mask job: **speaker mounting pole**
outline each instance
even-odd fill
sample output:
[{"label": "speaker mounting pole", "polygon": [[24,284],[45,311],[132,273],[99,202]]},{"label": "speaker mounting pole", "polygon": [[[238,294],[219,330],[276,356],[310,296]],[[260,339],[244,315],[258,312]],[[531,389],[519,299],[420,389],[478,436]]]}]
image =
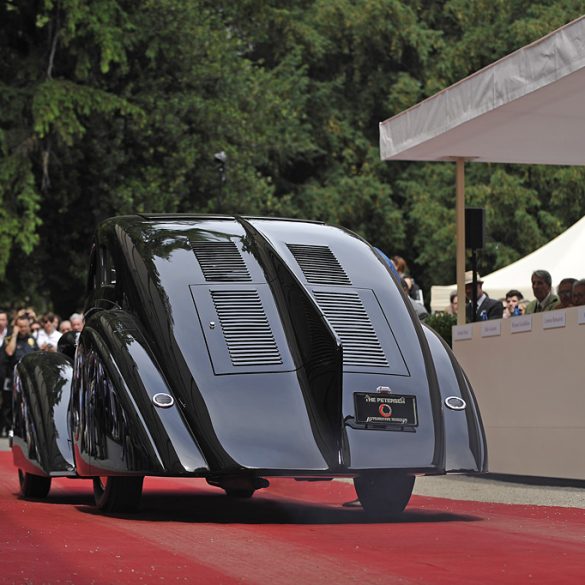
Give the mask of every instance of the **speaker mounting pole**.
[{"label": "speaker mounting pole", "polygon": [[469,208],[465,207],[465,248],[471,250],[472,284],[471,304],[472,310],[472,320],[474,323],[477,319],[477,303],[478,299],[477,294],[477,269],[478,259],[477,250],[484,248],[485,232],[485,223],[484,219],[485,213],[485,208]]},{"label": "speaker mounting pole", "polygon": [[464,168],[465,158],[456,156],[456,258],[457,288],[458,303],[457,320],[457,325],[464,325],[466,321],[465,268],[465,179]]}]

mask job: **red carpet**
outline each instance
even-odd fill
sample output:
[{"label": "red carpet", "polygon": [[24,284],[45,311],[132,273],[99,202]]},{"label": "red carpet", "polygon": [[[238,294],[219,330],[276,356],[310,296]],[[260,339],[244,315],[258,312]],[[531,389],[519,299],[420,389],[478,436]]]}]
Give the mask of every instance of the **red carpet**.
[{"label": "red carpet", "polygon": [[47,501],[26,502],[17,497],[17,476],[8,452],[0,455],[0,584],[33,584],[196,583],[223,584],[248,583],[274,585],[313,583],[332,585],[393,584],[444,585],[483,584],[581,584],[585,582],[585,510],[575,509],[475,503],[414,496],[403,518],[390,523],[369,523],[360,509],[342,508],[340,504],[355,497],[352,485],[340,482],[312,483],[279,480],[247,501],[233,501],[201,480],[146,479],[142,513],[129,517],[108,517],[97,513],[92,506],[91,483],[85,480],[55,480]]}]

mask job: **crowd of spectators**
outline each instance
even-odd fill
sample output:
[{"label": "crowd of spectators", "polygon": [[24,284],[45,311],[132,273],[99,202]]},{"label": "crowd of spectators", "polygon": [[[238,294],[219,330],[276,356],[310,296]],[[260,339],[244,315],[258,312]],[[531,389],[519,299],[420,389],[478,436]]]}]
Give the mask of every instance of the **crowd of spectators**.
[{"label": "crowd of spectators", "polygon": [[[477,309],[474,316],[471,305],[472,289],[472,271],[467,272],[465,276],[466,294],[466,318],[467,322],[505,318],[516,316],[585,305],[585,279],[569,278],[563,278],[556,288],[556,294],[553,287],[551,274],[545,270],[535,270],[531,277],[531,283],[534,299],[530,300],[526,299],[520,291],[513,289],[509,290],[503,299],[491,299],[483,290],[483,281],[480,276],[476,274],[477,288]],[[452,291],[450,295],[450,302],[444,311],[449,314],[456,315],[458,306],[457,291]]]},{"label": "crowd of spectators", "polygon": [[62,335],[71,331],[80,332],[83,328],[84,323],[82,314],[74,313],[66,320],[52,312],[48,312],[39,317],[32,306],[15,310],[12,314],[0,308],[0,436],[6,436],[10,427],[11,417],[11,404],[12,378],[15,365],[27,354],[36,351],[43,351],[52,352],[56,351],[58,342]]},{"label": "crowd of spectators", "polygon": [[[465,272],[465,283],[466,301],[465,305],[467,322],[508,318],[521,315],[585,305],[585,279],[563,278],[554,291],[551,274],[545,270],[535,270],[531,276],[531,283],[534,299],[525,299],[521,291],[514,289],[509,290],[503,299],[492,299],[483,289],[483,281],[480,275],[476,274],[476,311],[473,315],[472,301],[473,291],[473,271]],[[402,286],[419,318],[424,321],[428,316],[424,303],[422,291],[413,278],[403,257],[395,255],[390,258],[378,250],[384,259],[391,267],[400,280]],[[456,316],[458,309],[458,291],[451,291],[448,306],[441,312]]]},{"label": "crowd of spectators", "polygon": [[[553,288],[551,274],[545,270],[535,270],[531,277],[531,282],[534,299],[525,299],[521,291],[514,289],[509,290],[503,299],[492,299],[483,289],[483,279],[476,273],[476,311],[474,316],[472,307],[473,285],[473,272],[469,271],[465,273],[466,309],[466,322],[497,319],[571,307],[585,305],[585,279],[569,278],[563,278],[556,288],[556,294]],[[411,300],[416,313],[423,322],[429,316],[425,308],[422,291],[410,273],[408,266],[403,257],[397,255],[390,257],[386,256],[382,251],[378,250],[384,259],[391,267],[397,275],[405,292]],[[449,299],[449,305],[441,312],[456,316],[458,309],[458,296],[457,291],[451,291]]]}]

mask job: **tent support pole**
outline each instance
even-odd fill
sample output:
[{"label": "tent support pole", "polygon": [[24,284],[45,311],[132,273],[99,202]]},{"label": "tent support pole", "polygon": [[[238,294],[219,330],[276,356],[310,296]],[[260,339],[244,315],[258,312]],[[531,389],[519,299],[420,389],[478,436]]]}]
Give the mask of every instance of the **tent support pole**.
[{"label": "tent support pole", "polygon": [[457,325],[464,325],[466,321],[465,271],[465,172],[464,167],[465,159],[459,156],[456,160],[456,266],[458,303],[457,320]]}]

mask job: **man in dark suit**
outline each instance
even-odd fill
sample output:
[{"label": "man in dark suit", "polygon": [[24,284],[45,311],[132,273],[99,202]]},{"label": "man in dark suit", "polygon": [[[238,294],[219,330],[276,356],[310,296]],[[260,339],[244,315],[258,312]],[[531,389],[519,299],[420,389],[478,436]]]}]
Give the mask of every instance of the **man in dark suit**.
[{"label": "man in dark suit", "polygon": [[483,282],[478,273],[477,278],[477,310],[474,320],[472,313],[472,306],[470,300],[472,296],[472,285],[473,274],[471,270],[465,273],[465,282],[467,302],[466,309],[466,319],[468,323],[475,321],[501,319],[503,315],[503,304],[499,301],[491,299],[482,289]]}]

